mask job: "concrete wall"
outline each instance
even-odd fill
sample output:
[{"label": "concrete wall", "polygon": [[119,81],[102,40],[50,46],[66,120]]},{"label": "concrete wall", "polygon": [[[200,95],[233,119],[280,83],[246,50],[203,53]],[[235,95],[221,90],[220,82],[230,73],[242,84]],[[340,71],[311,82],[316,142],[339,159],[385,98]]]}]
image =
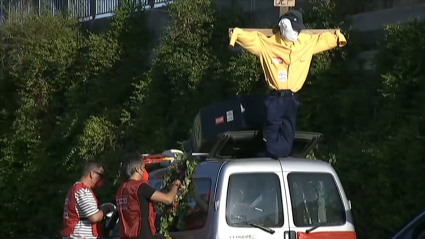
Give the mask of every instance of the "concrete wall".
[{"label": "concrete wall", "polygon": [[[377,43],[382,37],[384,32],[383,30],[386,25],[406,22],[414,18],[425,19],[425,0],[391,0],[394,8],[381,10],[359,14],[348,17],[348,22],[351,22],[353,28],[358,31],[359,44],[371,45],[373,48],[358,55],[365,62],[364,69],[372,69],[368,62],[374,54],[373,45]],[[253,14],[249,25],[253,28],[263,28],[268,27],[275,23],[278,18],[279,13],[279,9],[273,6],[272,0],[215,0],[215,4],[221,8],[238,8]],[[159,40],[164,28],[169,23],[169,17],[164,8],[155,9],[149,10],[149,14],[148,23],[150,27],[154,32],[158,44]],[[109,29],[110,19],[108,18],[94,20],[84,23],[87,28],[95,32],[101,32]],[[306,8],[308,0],[297,0],[297,8]]]},{"label": "concrete wall", "polygon": [[350,19],[353,29],[358,31],[359,44],[370,45],[370,49],[359,54],[359,59],[363,61],[363,70],[373,70],[373,67],[370,63],[370,61],[377,51],[373,48],[381,40],[384,34],[384,26],[399,23],[404,23],[415,18],[425,20],[425,4],[407,5],[407,0],[403,3],[401,3],[400,7],[354,15],[350,17]]},{"label": "concrete wall", "polygon": [[[220,8],[235,8],[243,11],[252,14],[252,18],[250,20],[250,27],[255,28],[262,28],[270,26],[276,23],[278,19],[279,15],[279,8],[274,6],[273,0],[214,0],[215,5]],[[296,0],[296,8],[301,8],[306,7],[309,0]]]},{"label": "concrete wall", "polygon": [[[277,11],[278,8],[274,7],[274,1],[272,0],[213,0],[215,4],[219,7],[226,8],[237,7],[244,11],[248,12],[252,12],[264,10],[269,10],[274,9]],[[305,5],[310,0],[296,0],[296,7],[299,7]]]},{"label": "concrete wall", "polygon": [[359,31],[365,43],[371,44],[375,43],[381,39],[385,25],[400,23],[404,23],[415,18],[420,19],[425,19],[425,3],[422,4],[410,5],[405,5],[400,7],[389,9],[377,11],[354,15],[350,17],[350,21],[354,29]]}]

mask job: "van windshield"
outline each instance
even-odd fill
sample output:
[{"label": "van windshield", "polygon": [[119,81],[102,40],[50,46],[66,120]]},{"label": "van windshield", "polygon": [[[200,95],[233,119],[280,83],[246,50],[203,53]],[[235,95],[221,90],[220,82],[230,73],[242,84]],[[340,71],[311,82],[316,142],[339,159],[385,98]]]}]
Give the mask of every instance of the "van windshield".
[{"label": "van windshield", "polygon": [[280,227],[284,225],[281,189],[279,177],[274,173],[249,173],[247,174],[232,174],[229,179],[227,194],[226,209],[226,220],[228,225],[234,227],[250,227],[249,223],[253,223],[265,227]]},{"label": "van windshield", "polygon": [[295,172],[288,174],[288,181],[291,200],[294,224],[298,227],[305,227],[318,225],[323,226],[329,226],[342,225],[346,223],[346,215],[339,191],[332,174],[326,173]]}]

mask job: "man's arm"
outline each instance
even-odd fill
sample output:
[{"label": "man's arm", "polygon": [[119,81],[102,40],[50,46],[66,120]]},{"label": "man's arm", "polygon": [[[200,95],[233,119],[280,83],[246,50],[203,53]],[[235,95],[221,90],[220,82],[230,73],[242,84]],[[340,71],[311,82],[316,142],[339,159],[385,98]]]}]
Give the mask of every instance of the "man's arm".
[{"label": "man's arm", "polygon": [[235,43],[237,43],[242,47],[253,54],[260,56],[263,48],[260,38],[263,34],[259,32],[251,32],[243,31],[242,29],[238,28],[234,28],[231,33],[231,35],[230,44],[233,48]]},{"label": "man's arm", "polygon": [[104,217],[104,212],[98,208],[97,203],[93,194],[90,190],[83,188],[76,192],[75,195],[76,203],[76,207],[78,214],[80,218],[86,218],[92,223],[96,223],[102,221]]},{"label": "man's arm", "polygon": [[346,45],[347,41],[344,35],[340,33],[340,30],[336,30],[334,33],[326,32],[320,34],[312,35],[311,41],[312,39],[314,46],[313,50],[313,54],[315,54],[332,49],[338,46],[338,47],[342,47]]},{"label": "man's arm", "polygon": [[173,202],[175,197],[176,197],[178,189],[179,186],[174,184],[173,185],[171,189],[168,193],[164,193],[159,191],[156,191],[154,188],[147,184],[143,184],[139,187],[138,192],[139,197],[143,198],[157,202],[163,203],[169,205]]}]

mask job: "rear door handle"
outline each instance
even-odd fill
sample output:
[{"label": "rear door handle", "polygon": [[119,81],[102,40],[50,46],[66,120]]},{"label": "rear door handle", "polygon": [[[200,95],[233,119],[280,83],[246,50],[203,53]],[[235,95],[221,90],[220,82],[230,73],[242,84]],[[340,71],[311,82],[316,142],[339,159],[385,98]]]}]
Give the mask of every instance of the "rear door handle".
[{"label": "rear door handle", "polygon": [[284,234],[284,239],[297,239],[297,236],[295,231],[285,231]]}]

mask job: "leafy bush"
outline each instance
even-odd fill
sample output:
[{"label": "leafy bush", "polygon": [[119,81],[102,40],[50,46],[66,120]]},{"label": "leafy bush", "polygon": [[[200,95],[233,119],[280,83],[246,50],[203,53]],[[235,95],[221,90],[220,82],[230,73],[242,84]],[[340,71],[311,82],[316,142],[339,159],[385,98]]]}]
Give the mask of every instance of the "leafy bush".
[{"label": "leafy bush", "polygon": [[[125,3],[112,20],[110,31],[102,34],[85,33],[76,22],[61,16],[55,17],[51,15],[29,16],[20,21],[8,22],[0,27],[0,54],[1,58],[0,89],[1,114],[0,118],[2,134],[0,141],[1,158],[0,167],[0,201],[7,203],[2,204],[0,238],[26,237],[57,234],[61,227],[62,210],[65,194],[71,184],[78,179],[81,167],[87,159],[102,158],[108,166],[111,181],[115,180],[119,163],[117,155],[125,143],[124,140],[131,141],[127,135],[128,121],[127,109],[133,89],[133,84],[148,66],[150,33],[145,26],[146,13],[128,14],[134,6]],[[115,191],[114,185],[110,184],[107,188],[100,192],[100,200],[110,200]],[[141,39],[148,44],[140,44]]]},{"label": "leafy bush", "polygon": [[[0,216],[0,238],[27,237],[58,233],[61,227],[63,201],[69,186],[79,178],[79,169],[87,159],[100,158],[105,161],[110,183],[97,193],[101,202],[111,199],[115,194],[119,161],[123,151],[134,149],[150,152],[177,147],[178,142],[187,138],[195,115],[200,107],[236,94],[262,93],[266,91],[258,60],[250,53],[229,51],[227,28],[237,26],[246,27],[245,15],[236,10],[217,10],[209,0],[177,0],[168,8],[171,21],[154,52],[156,56],[151,65],[153,34],[145,24],[150,14],[143,11],[136,14],[129,13],[135,6],[125,3],[112,19],[110,31],[98,34],[84,32],[74,20],[48,15],[26,17],[21,22],[9,22],[0,26],[0,194],[2,212]],[[298,120],[298,129],[325,133],[325,140],[314,156],[334,163],[348,195],[352,201],[358,238],[388,238],[409,219],[423,210],[422,174],[424,170],[423,133],[424,72],[420,66],[424,59],[424,39],[420,36],[425,29],[425,23],[417,20],[404,25],[396,25],[386,28],[386,38],[380,43],[375,63],[376,74],[367,74],[358,69],[355,57],[359,49],[351,38],[353,32],[342,27],[343,4],[336,1],[317,1],[311,11],[305,13],[305,21],[313,28],[341,28],[349,38],[347,47],[314,56],[308,81],[299,94],[301,104]]]},{"label": "leafy bush", "polygon": [[[187,138],[195,116],[197,112],[201,107],[220,100],[239,91],[239,85],[243,85],[250,81],[256,81],[259,74],[258,62],[253,57],[248,56],[246,61],[240,61],[238,57],[230,58],[233,54],[228,49],[229,40],[227,30],[230,25],[243,21],[243,17],[235,13],[231,14],[227,11],[215,11],[210,0],[198,0],[192,1],[178,0],[168,7],[171,21],[164,31],[160,46],[155,50],[157,54],[149,71],[136,87],[138,91],[143,97],[136,95],[133,102],[135,112],[139,114],[136,118],[143,118],[137,126],[139,134],[147,137],[143,143],[147,150],[155,149],[160,151],[165,148],[178,147],[178,142]],[[254,71],[247,71],[254,73],[256,77],[247,74],[246,69],[251,65],[257,66]]]}]

